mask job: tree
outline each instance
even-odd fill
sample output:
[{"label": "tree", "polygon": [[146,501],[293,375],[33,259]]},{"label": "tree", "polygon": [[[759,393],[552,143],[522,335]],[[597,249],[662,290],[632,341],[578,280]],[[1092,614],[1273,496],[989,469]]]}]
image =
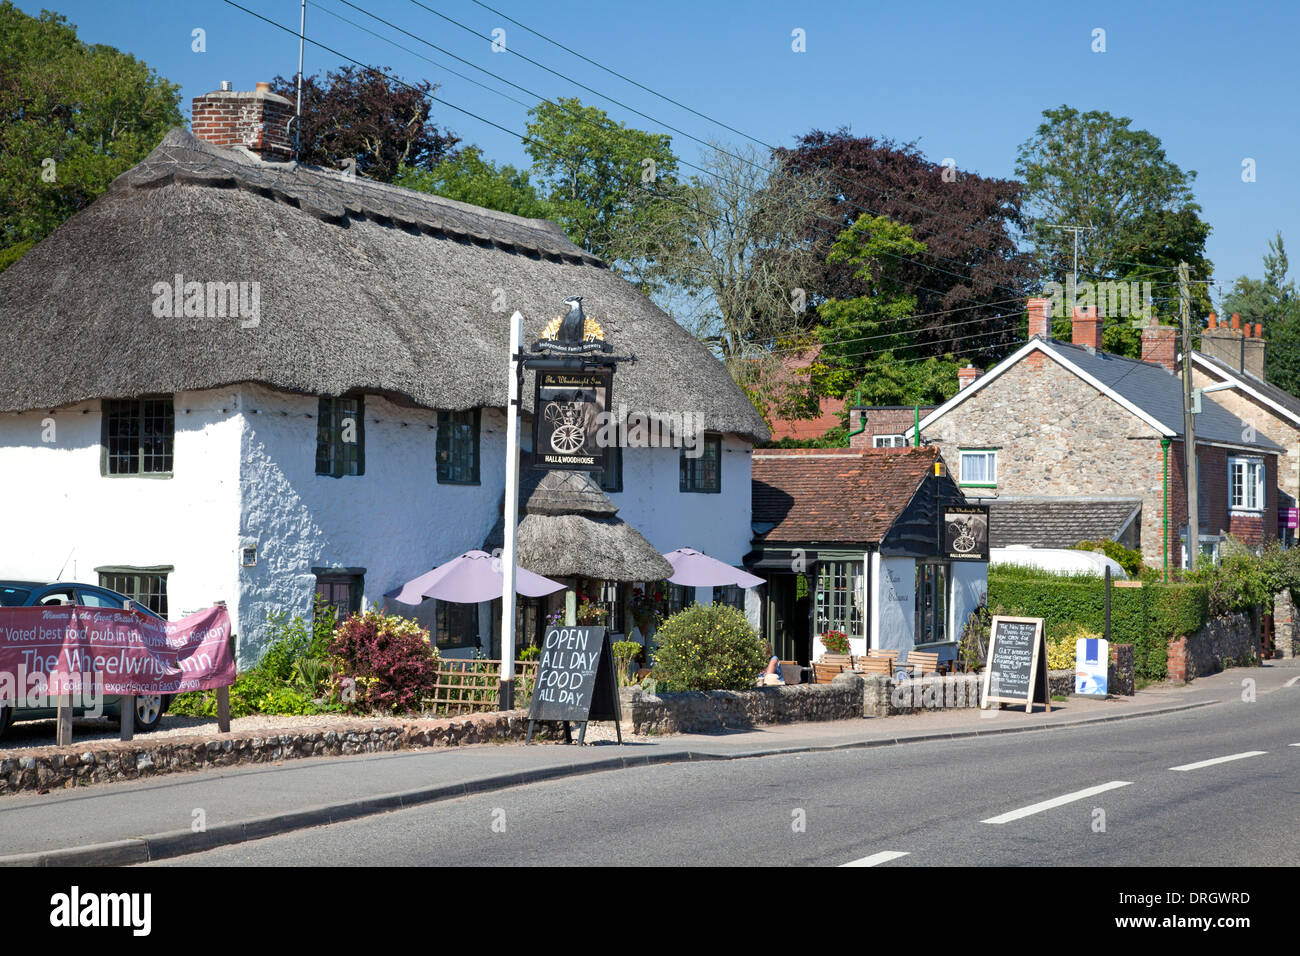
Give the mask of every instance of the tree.
[{"label": "tree", "polygon": [[1235,282],[1231,291],[1222,301],[1225,314],[1239,313],[1248,321],[1264,323],[1267,343],[1265,354],[1265,373],[1269,381],[1294,395],[1300,396],[1300,295],[1294,282],[1288,279],[1289,263],[1280,231],[1270,242],[1263,259],[1264,277],[1256,280],[1242,275]]},{"label": "tree", "polygon": [[101,194],[114,178],[143,159],[172,127],[184,125],[178,107],[179,87],[157,76],[146,64],[107,45],[89,45],[77,39],[76,30],[63,16],[45,10],[39,18],[28,17],[7,0],[0,4],[0,194],[6,198],[0,212],[0,261],[7,264]]},{"label": "tree", "polygon": [[[1026,233],[1032,240],[1042,276],[1063,282],[1073,267],[1073,233],[1049,227],[1052,223],[1088,227],[1077,237],[1080,280],[1114,279],[1171,282],[1179,261],[1187,261],[1193,278],[1208,278],[1213,267],[1205,257],[1205,243],[1211,227],[1203,221],[1191,187],[1197,173],[1183,170],[1167,158],[1160,140],[1148,131],[1131,129],[1132,119],[1098,111],[1082,113],[1065,105],[1046,111],[1033,136],[1019,147],[1016,173],[1025,180]],[[1194,311],[1203,315],[1210,305],[1204,284],[1196,284]]]},{"label": "tree", "polygon": [[482,207],[528,218],[555,219],[555,213],[549,203],[539,197],[527,173],[507,164],[499,166],[489,160],[484,160],[478,147],[466,147],[428,169],[419,169],[403,164],[393,181],[394,185],[442,196]]},{"label": "tree", "polygon": [[669,238],[678,209],[671,198],[677,191],[678,160],[671,148],[671,137],[630,128],[609,118],[601,108],[584,106],[578,98],[561,98],[555,102],[543,101],[530,110],[524,144],[533,162],[533,173],[540,193],[555,211],[557,220],[574,243],[617,267],[648,290],[655,247]]},{"label": "tree", "polygon": [[[426,80],[409,85],[388,75],[386,71],[349,65],[327,73],[323,79],[316,75],[303,78],[299,160],[305,163],[340,169],[347,160],[355,160],[357,173],[382,182],[391,182],[403,165],[428,170],[449,155],[460,139],[448,130],[438,128],[431,118],[432,96],[437,86]],[[271,83],[272,91],[296,103],[297,93],[294,79],[277,76]]]},{"label": "tree", "polygon": [[854,296],[857,282],[846,263],[829,261],[828,252],[840,233],[864,215],[876,215],[910,227],[914,236],[925,243],[927,253],[908,260],[893,260],[897,279],[915,295],[917,312],[924,315],[911,324],[912,340],[929,354],[986,347],[999,355],[1016,343],[1014,299],[1031,295],[1036,277],[1031,259],[1019,250],[1016,239],[1023,225],[1021,217],[1022,185],[1016,181],[987,178],[928,160],[913,144],[853,136],[846,128],[833,133],[814,130],[801,138],[794,150],[782,151],[794,171],[818,177],[833,201],[829,215],[809,227],[823,264],[811,286],[819,298]]}]

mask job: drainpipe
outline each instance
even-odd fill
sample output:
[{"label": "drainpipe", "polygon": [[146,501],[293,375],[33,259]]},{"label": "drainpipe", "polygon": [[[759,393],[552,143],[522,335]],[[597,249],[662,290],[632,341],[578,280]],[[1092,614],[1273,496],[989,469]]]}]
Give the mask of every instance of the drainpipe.
[{"label": "drainpipe", "polygon": [[1169,543],[1168,539],[1169,527],[1168,509],[1169,505],[1169,452],[1171,443],[1169,438],[1162,438],[1161,443],[1163,455],[1163,493],[1164,497],[1163,518],[1163,560],[1164,582],[1168,584],[1169,576]]},{"label": "drainpipe", "polygon": [[[865,413],[861,413],[861,425],[857,430],[849,432],[847,436],[847,445],[851,447],[851,439],[857,435],[861,434],[865,431],[867,426]],[[861,390],[859,386],[857,393],[857,405],[861,411]]]},{"label": "drainpipe", "polygon": [[920,447],[921,441],[919,431],[919,424],[920,420],[919,411],[919,404],[915,406],[914,431],[914,447]]}]

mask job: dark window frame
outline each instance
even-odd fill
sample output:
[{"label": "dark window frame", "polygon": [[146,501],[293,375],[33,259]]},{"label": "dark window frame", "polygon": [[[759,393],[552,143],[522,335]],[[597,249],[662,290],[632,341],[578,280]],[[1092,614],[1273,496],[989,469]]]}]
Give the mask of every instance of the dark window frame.
[{"label": "dark window frame", "polygon": [[[173,565],[144,567],[132,566],[106,566],[95,568],[99,587],[116,592],[149,609],[164,619],[168,618],[169,598],[167,587],[169,574],[175,570]],[[161,587],[145,590],[141,584],[147,579],[156,579]]]},{"label": "dark window frame", "polygon": [[[702,453],[696,457],[688,457],[684,446],[679,454],[679,492],[684,493],[721,494],[722,446],[722,436],[718,434],[705,434],[702,439],[704,443]],[[713,458],[716,466],[714,470],[714,482],[711,487],[707,482],[705,464],[710,458],[710,448],[716,449]]]},{"label": "dark window frame", "polygon": [[619,493],[623,491],[623,448],[619,446],[613,446],[607,449],[607,460],[612,466],[601,471],[599,475],[598,483],[601,489],[608,493]]},{"label": "dark window frame", "polygon": [[[435,646],[440,649],[459,649],[480,647],[481,641],[478,604],[443,601],[439,600],[437,604],[433,637]],[[462,616],[472,621],[471,637],[451,638],[452,614],[458,618]],[[467,621],[459,621],[460,625]]]},{"label": "dark window frame", "polygon": [[[319,396],[318,407],[315,473],[319,476],[336,478],[365,476],[365,436],[364,419],[365,415],[364,394],[333,397]],[[352,415],[356,423],[356,442],[343,442],[343,420]]]},{"label": "dark window frame", "polygon": [[[313,617],[317,605],[322,604],[336,608],[336,621],[341,622],[352,614],[359,613],[364,592],[365,568],[313,568],[312,572],[315,577],[315,583],[313,591]],[[342,612],[333,592],[335,586],[345,586],[349,587],[347,613]],[[323,594],[321,589],[323,584],[330,589]]]},{"label": "dark window frame", "polygon": [[[438,411],[438,418],[435,457],[437,482],[441,484],[472,485],[481,485],[481,409],[474,408],[466,411]],[[466,470],[457,466],[457,458],[463,456],[464,448],[459,450],[454,446],[467,424],[472,434],[471,460]],[[458,420],[460,416],[472,416],[469,422]]]},{"label": "dark window frame", "polygon": [[[175,442],[175,415],[174,398],[170,395],[152,395],[129,399],[103,399],[101,405],[101,476],[124,479],[128,477],[170,479],[174,474]],[[156,442],[154,450],[146,450],[145,444],[150,438],[146,433],[149,422],[164,423],[163,434],[153,436]],[[123,436],[119,428],[113,428],[127,415],[135,427],[133,436]],[[125,441],[134,441],[134,450],[128,453],[114,447]],[[129,453],[130,469],[116,470],[117,463],[123,461]],[[165,468],[152,468],[155,458],[166,464]]]}]

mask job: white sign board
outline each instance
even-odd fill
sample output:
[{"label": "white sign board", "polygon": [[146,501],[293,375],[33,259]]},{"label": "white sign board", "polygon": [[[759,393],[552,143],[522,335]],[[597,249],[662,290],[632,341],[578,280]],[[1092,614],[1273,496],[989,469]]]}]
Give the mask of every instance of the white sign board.
[{"label": "white sign board", "polygon": [[1104,638],[1081,638],[1076,642],[1075,691],[1077,695],[1106,697],[1108,692],[1109,643]]}]

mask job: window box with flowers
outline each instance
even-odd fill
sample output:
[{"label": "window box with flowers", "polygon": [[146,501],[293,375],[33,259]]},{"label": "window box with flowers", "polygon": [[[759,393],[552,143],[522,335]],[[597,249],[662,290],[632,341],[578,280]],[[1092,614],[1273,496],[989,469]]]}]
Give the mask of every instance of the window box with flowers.
[{"label": "window box with flowers", "polygon": [[849,640],[845,632],[836,630],[821,634],[819,639],[828,654],[842,655],[849,654],[850,650]]}]

